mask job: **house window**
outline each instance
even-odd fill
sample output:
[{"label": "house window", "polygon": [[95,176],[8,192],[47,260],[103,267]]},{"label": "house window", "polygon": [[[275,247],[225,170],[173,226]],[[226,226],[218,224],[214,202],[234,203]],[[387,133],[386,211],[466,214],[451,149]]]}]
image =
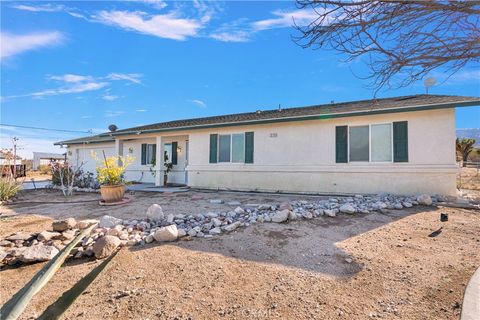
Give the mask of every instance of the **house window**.
[{"label": "house window", "polygon": [[239,133],[239,134],[219,135],[218,142],[219,146],[218,157],[218,162],[219,162],[245,163],[245,133]]},{"label": "house window", "polygon": [[357,126],[349,128],[349,139],[350,143],[349,152],[350,161],[364,161],[369,162],[369,125],[366,126]]},{"label": "house window", "polygon": [[153,164],[155,163],[156,153],[156,145],[154,144],[147,144],[146,156],[147,164]]},{"label": "house window", "polygon": [[355,126],[349,127],[349,159],[353,162],[392,162],[392,126],[390,122],[386,124],[378,124],[362,126]]},{"label": "house window", "polygon": [[156,144],[142,144],[141,147],[141,165],[151,165],[155,164],[156,154]]},{"label": "house window", "polygon": [[164,158],[165,162],[171,163],[172,161],[172,144],[170,143],[166,143],[164,146]]},{"label": "house window", "polygon": [[371,125],[371,162],[388,162],[392,161],[392,124],[377,124],[375,125]]},{"label": "house window", "polygon": [[241,134],[233,134],[232,137],[232,162],[239,163],[241,163],[245,162],[245,136],[242,132]]},{"label": "house window", "polygon": [[246,132],[244,133],[239,133],[223,135],[215,134],[210,134],[209,163],[227,163],[225,162],[252,164],[254,160],[254,132]]},{"label": "house window", "polygon": [[219,139],[218,144],[219,142],[218,161],[221,162],[230,162],[231,156],[230,158],[231,146],[231,135],[219,135]]}]

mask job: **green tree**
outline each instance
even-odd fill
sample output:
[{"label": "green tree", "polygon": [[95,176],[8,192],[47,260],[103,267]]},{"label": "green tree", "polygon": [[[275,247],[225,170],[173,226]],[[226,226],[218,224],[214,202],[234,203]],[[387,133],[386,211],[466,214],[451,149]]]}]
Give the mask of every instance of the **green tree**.
[{"label": "green tree", "polygon": [[474,146],[477,140],[468,138],[467,139],[463,138],[461,139],[457,138],[456,141],[456,150],[457,154],[461,159],[463,161],[463,165],[465,168],[468,157],[473,150],[474,150]]}]

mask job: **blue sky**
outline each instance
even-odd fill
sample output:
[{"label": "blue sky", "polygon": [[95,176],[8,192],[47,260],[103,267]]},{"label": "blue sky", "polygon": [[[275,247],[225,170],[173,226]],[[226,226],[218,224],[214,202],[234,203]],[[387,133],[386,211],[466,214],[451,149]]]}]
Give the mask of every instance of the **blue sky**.
[{"label": "blue sky", "polygon": [[[293,17],[298,25],[312,19],[313,12],[297,10],[294,2],[283,1],[253,2],[168,2],[149,0],[145,1],[111,2],[94,1],[76,2],[1,2],[2,57],[1,62],[1,123],[102,133],[112,122],[120,128],[170,120],[275,108],[307,105],[373,98],[373,92],[366,83],[353,75],[364,75],[368,72],[361,60],[351,63],[341,62],[345,58],[331,51],[302,49],[290,39],[297,33],[291,26]],[[68,133],[1,127],[2,147],[9,147],[12,135],[20,138],[21,154],[31,156],[32,151],[60,151],[51,142],[89,134]],[[436,77],[440,84],[431,88],[430,93],[480,96],[480,65],[470,65],[447,80],[441,69],[430,75]],[[457,128],[480,127],[480,107],[457,109]],[[425,93],[424,85],[420,82],[405,88],[379,91],[378,97]]]}]

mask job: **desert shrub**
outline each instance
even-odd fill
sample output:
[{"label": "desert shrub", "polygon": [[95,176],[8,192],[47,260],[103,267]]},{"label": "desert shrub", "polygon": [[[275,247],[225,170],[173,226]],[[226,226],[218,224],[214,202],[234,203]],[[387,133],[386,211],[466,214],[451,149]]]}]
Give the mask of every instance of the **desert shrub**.
[{"label": "desert shrub", "polygon": [[4,177],[0,178],[0,201],[5,201],[15,196],[21,188],[21,183],[16,181],[16,180],[11,177]]},{"label": "desert shrub", "polygon": [[93,173],[87,171],[87,172],[80,171],[75,177],[74,180],[74,185],[75,187],[84,188],[99,189],[100,185]]},{"label": "desert shrub", "polygon": [[51,166],[49,165],[39,165],[38,171],[43,174],[50,174],[52,173]]},{"label": "desert shrub", "polygon": [[119,156],[114,156],[106,157],[104,156],[103,160],[98,158],[95,152],[92,152],[92,157],[97,161],[97,165],[96,169],[97,173],[97,178],[101,185],[117,185],[125,183],[124,176],[125,171],[128,166],[134,162],[135,158],[129,155],[125,157]]}]

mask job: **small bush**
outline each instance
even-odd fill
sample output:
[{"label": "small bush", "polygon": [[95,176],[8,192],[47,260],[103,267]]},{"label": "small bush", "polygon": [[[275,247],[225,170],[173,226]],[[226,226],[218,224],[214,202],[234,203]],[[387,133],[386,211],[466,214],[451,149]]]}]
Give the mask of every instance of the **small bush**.
[{"label": "small bush", "polygon": [[3,177],[1,178],[0,179],[0,201],[5,201],[15,196],[21,188],[21,183],[16,181],[11,177]]},{"label": "small bush", "polygon": [[51,166],[49,165],[40,165],[38,169],[39,172],[43,174],[50,174],[52,173]]}]

